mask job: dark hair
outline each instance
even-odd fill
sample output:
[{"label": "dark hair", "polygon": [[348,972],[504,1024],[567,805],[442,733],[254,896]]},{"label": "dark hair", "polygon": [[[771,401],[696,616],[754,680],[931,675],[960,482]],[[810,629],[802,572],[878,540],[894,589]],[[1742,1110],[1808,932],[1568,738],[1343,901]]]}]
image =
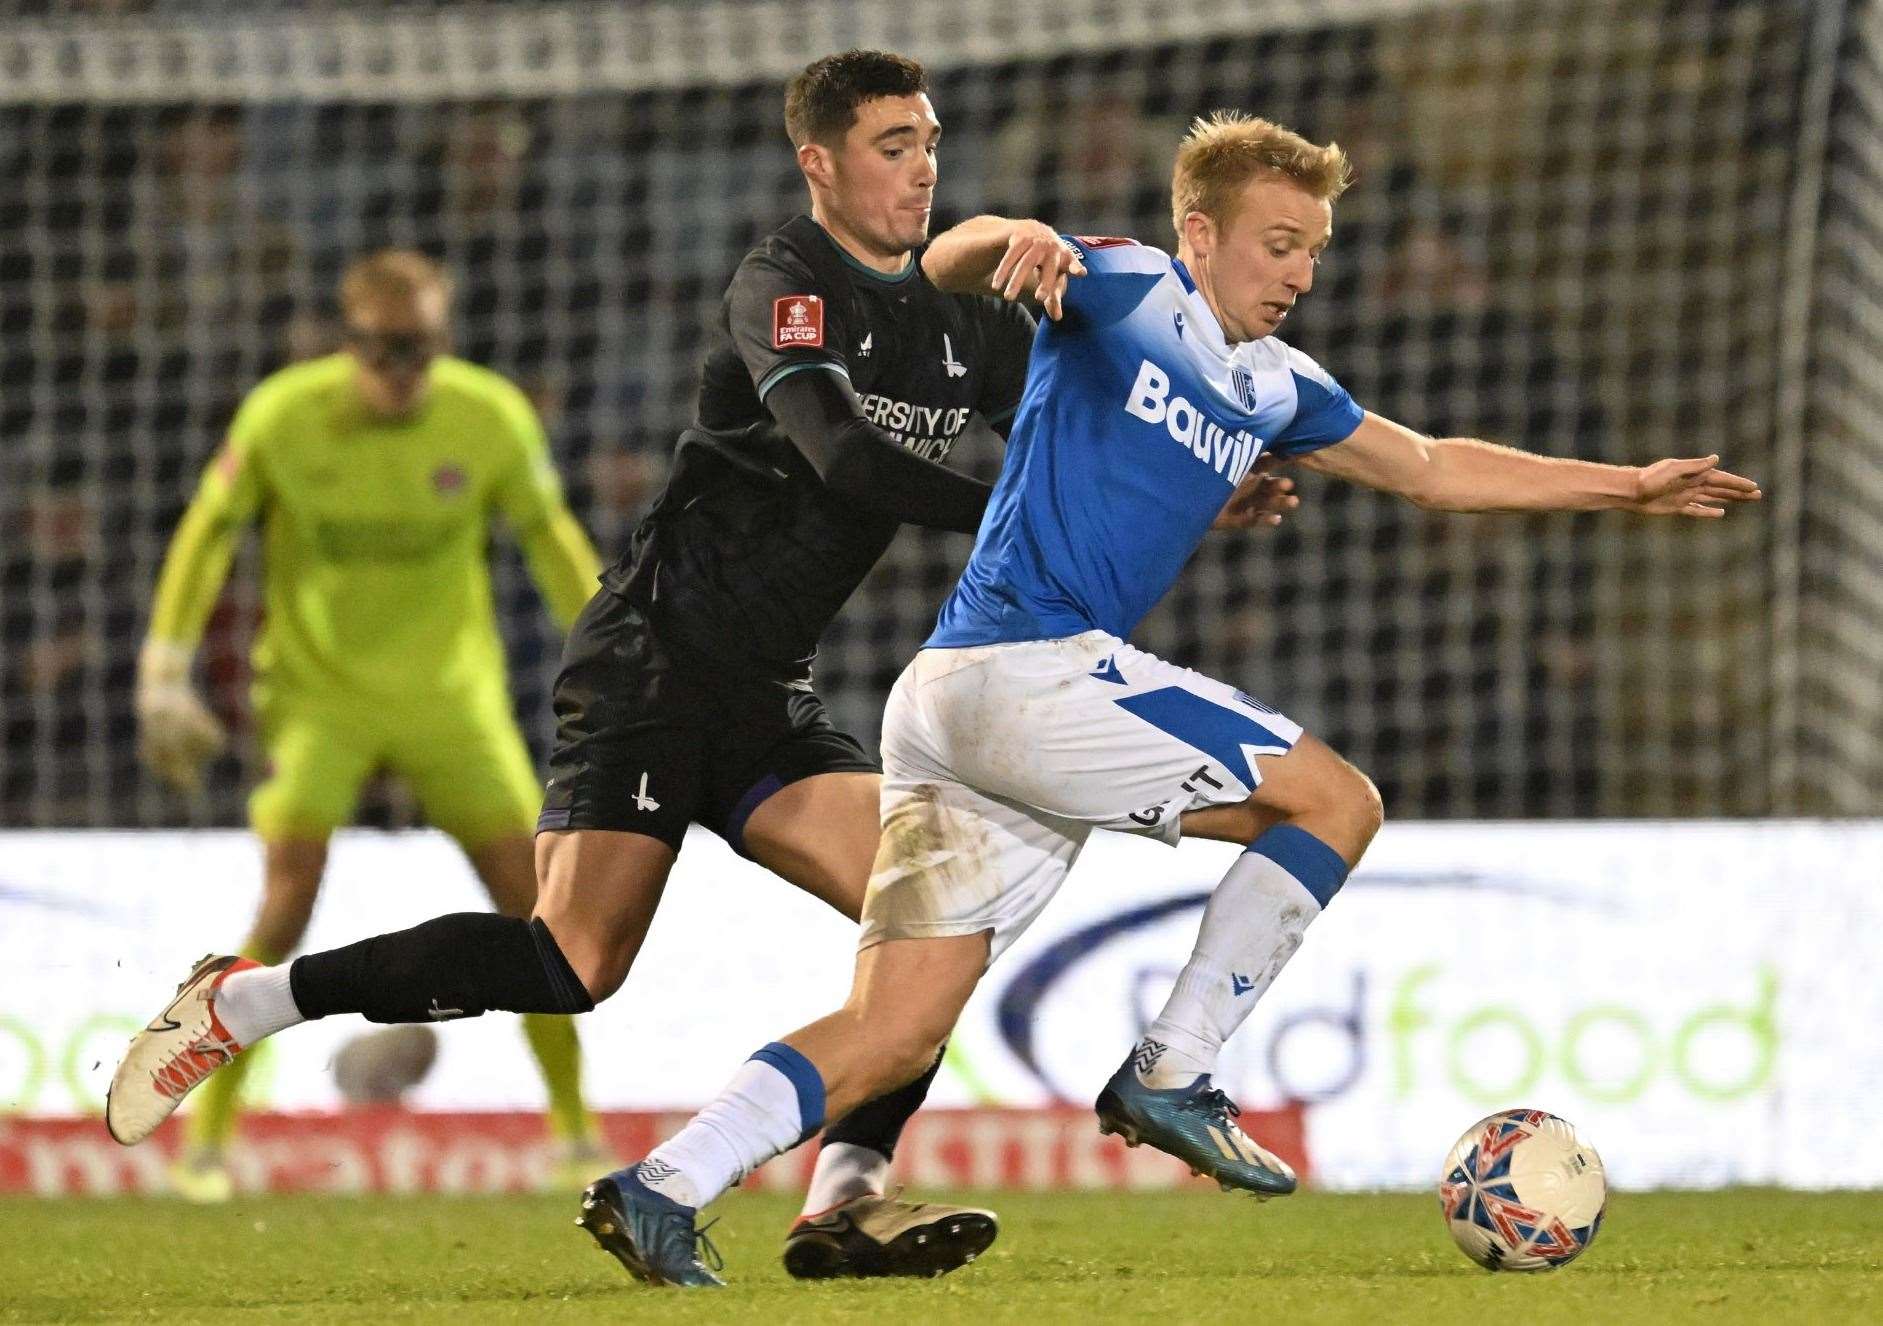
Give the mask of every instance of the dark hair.
[{"label": "dark hair", "polygon": [[809,142],[833,144],[855,123],[858,105],[878,97],[914,95],[928,91],[927,71],[916,61],[886,51],[852,50],[815,60],[788,83],[785,100],[785,123],[791,142],[798,148]]}]

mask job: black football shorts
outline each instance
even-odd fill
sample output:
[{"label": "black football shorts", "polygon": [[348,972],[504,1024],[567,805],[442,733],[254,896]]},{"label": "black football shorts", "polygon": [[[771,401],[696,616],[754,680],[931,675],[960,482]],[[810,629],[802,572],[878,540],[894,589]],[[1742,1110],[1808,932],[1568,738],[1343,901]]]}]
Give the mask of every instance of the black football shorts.
[{"label": "black football shorts", "polygon": [[553,697],[558,731],[537,831],[575,829],[628,830],[657,838],[679,850],[689,823],[698,823],[722,835],[742,855],[745,822],[763,800],[791,782],[830,772],[880,772],[858,742],[833,724],[821,699],[805,685],[725,672],[677,656],[660,641],[643,611],[627,599],[603,588],[586,606],[569,633]]}]

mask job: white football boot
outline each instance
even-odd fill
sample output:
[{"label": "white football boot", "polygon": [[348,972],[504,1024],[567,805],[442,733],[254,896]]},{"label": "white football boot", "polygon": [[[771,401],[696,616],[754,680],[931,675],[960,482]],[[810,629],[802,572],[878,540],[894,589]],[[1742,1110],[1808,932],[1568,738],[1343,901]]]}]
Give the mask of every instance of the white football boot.
[{"label": "white football boot", "polygon": [[260,965],[240,957],[211,955],[198,962],[167,1007],[131,1040],[130,1046],[116,1071],[106,1097],[106,1125],[113,1139],[126,1146],[140,1143],[174,1112],[185,1096],[217,1069],[231,1062],[244,1049],[229,1034],[214,1012],[214,991],[230,973]]}]

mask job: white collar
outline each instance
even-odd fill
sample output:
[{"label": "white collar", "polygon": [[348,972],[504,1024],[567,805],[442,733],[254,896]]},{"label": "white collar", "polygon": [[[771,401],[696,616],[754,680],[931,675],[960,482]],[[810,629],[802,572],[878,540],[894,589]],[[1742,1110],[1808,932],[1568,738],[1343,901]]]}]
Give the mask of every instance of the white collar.
[{"label": "white collar", "polygon": [[1200,344],[1220,358],[1227,360],[1233,356],[1237,347],[1230,345],[1208,301],[1201,293],[1182,259],[1171,257],[1172,269],[1182,288],[1191,331],[1198,336]]}]

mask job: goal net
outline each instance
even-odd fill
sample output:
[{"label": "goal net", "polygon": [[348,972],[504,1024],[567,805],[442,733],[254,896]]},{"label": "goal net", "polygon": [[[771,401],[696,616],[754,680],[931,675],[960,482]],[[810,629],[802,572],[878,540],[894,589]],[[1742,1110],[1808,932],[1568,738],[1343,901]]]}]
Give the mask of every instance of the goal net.
[{"label": "goal net", "polygon": [[[202,681],[242,737],[199,798],[176,798],[136,768],[132,667],[165,541],[242,393],[270,369],[334,345],[337,272],[369,246],[412,244],[443,258],[458,279],[457,347],[522,384],[543,412],[574,501],[607,557],[622,549],[690,415],[702,334],[744,249],[806,202],[780,123],[782,81],[813,57],[855,45],[889,46],[927,61],[945,127],[938,224],[989,209],[1169,246],[1168,163],[1188,118],[1221,105],[1248,108],[1347,147],[1359,167],[1323,268],[1287,331],[1371,409],[1431,433],[1482,435],[1554,454],[1625,463],[1715,451],[1768,487],[1767,503],[1716,524],[1586,516],[1442,515],[1302,475],[1303,506],[1282,531],[1213,537],[1138,636],[1145,647],[1241,685],[1298,719],[1375,777],[1395,818],[1883,813],[1883,306],[1883,157],[1883,23],[1870,0],[1265,0],[965,0],[949,6],[786,0],[740,3],[393,5],[52,5],[0,27],[0,529],[0,822],[16,825],[235,824],[261,768],[245,716],[246,646],[258,610],[252,564],[240,563],[204,645]],[[922,639],[967,550],[966,539],[907,531],[824,642],[817,677],[840,722],[873,742],[885,690]],[[521,715],[540,751],[559,640],[509,552],[499,550],[500,595]],[[985,436],[956,454],[991,476],[999,442]],[[402,823],[397,799],[370,814]]]}]

